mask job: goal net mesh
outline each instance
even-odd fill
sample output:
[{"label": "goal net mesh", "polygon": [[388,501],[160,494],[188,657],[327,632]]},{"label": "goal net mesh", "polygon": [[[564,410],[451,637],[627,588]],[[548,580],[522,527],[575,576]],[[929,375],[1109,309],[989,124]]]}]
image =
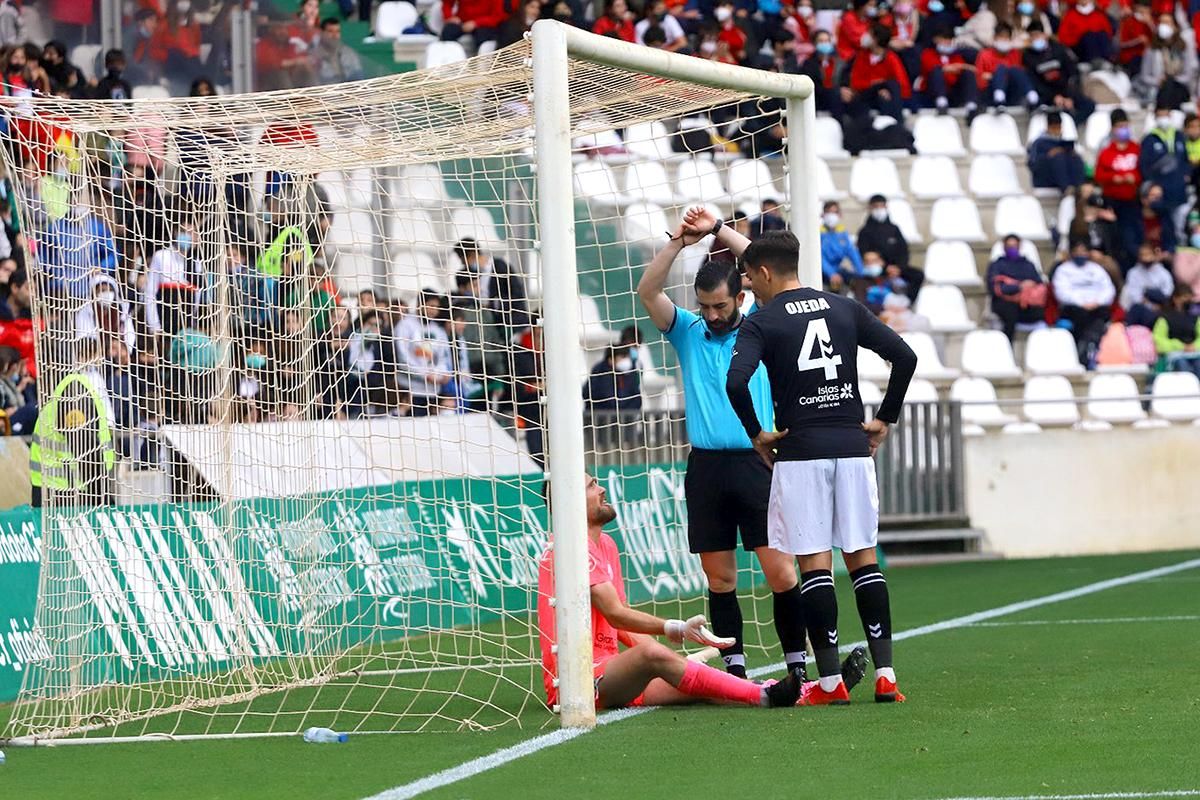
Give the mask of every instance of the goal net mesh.
[{"label": "goal net mesh", "polygon": [[[540,327],[540,274],[556,267],[538,259],[530,45],[522,43],[457,64],[352,84],[254,95],[115,102],[5,97],[3,154],[22,237],[13,243],[31,278],[41,416],[33,439],[42,551],[34,637],[38,643],[6,733],[12,736],[286,733],[319,724],[346,731],[419,731],[550,725],[535,623],[537,568],[549,527],[542,492],[545,441]],[[642,270],[689,203],[705,202],[729,220],[739,208],[754,220],[764,199],[782,201],[781,102],[572,60],[570,78],[579,279],[588,461],[616,506],[630,600],[671,617],[704,610],[705,583],[696,558],[687,552],[682,466],[688,449],[676,358],[638,306],[635,287]],[[741,558],[748,659],[752,667],[779,660],[758,567]],[[687,248],[671,272],[669,294],[682,307],[695,306],[690,282],[711,244]]]}]

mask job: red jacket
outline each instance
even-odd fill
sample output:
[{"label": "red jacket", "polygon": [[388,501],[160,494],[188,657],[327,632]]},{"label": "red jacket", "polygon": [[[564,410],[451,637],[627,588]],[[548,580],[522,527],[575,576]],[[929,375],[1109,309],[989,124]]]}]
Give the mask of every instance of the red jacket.
[{"label": "red jacket", "polygon": [[[1140,147],[1136,141],[1129,141],[1122,150],[1116,142],[1111,142],[1099,152],[1093,178],[1106,198],[1127,202],[1137,200],[1141,179],[1139,167]],[[1134,181],[1118,183],[1114,182],[1115,177],[1133,175]]]},{"label": "red jacket", "polygon": [[626,19],[619,23],[615,22],[610,16],[604,15],[597,20],[593,27],[593,33],[600,35],[606,35],[610,33],[615,33],[618,38],[628,42],[635,43],[636,39],[635,27],[632,20]]},{"label": "red jacket", "polygon": [[1065,47],[1074,48],[1086,33],[1103,33],[1110,37],[1114,35],[1110,20],[1107,15],[1097,10],[1085,15],[1072,8],[1062,18],[1058,35],[1059,40]]},{"label": "red jacket", "polygon": [[443,19],[449,19],[455,16],[463,22],[471,21],[481,28],[497,28],[505,21],[508,15],[505,10],[503,0],[442,0]]},{"label": "red jacket", "polygon": [[1022,69],[1022,49],[1011,49],[1006,53],[1001,53],[994,48],[986,48],[979,53],[975,62],[977,86],[982,90],[986,90],[996,69],[1000,66]]},{"label": "red jacket", "polygon": [[1147,47],[1147,42],[1140,42],[1135,45],[1125,46],[1122,42],[1128,42],[1143,36],[1148,42],[1154,34],[1150,25],[1137,19],[1131,15],[1121,21],[1118,32],[1118,62],[1122,65],[1128,64],[1136,58],[1143,55]]},{"label": "red jacket", "polygon": [[[957,64],[968,64],[959,51],[949,55],[944,55],[938,52],[936,48],[930,47],[922,52],[920,66],[921,77],[923,85],[927,87],[930,73],[937,68]],[[954,87],[963,71],[945,72],[946,87]]]},{"label": "red jacket", "polygon": [[747,36],[745,32],[731,22],[724,25],[718,34],[718,40],[726,43],[732,56],[739,61],[743,60],[746,54]]},{"label": "red jacket", "polygon": [[859,50],[863,34],[867,33],[872,22],[870,18],[860,17],[855,11],[849,10],[842,13],[836,32],[837,50],[840,57],[843,61],[850,60]]},{"label": "red jacket", "polygon": [[902,99],[911,99],[911,86],[905,69],[899,57],[894,51],[888,50],[877,63],[872,63],[874,57],[867,51],[862,51],[855,60],[850,73],[849,84],[852,90],[858,92],[864,91],[879,83],[889,80],[895,80],[899,85]]}]

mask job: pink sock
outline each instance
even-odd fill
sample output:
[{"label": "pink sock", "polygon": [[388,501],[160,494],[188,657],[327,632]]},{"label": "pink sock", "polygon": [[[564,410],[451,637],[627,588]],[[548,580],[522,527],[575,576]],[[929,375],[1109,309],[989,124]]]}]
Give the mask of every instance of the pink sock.
[{"label": "pink sock", "polygon": [[686,695],[711,699],[724,700],[755,706],[761,705],[762,688],[754,683],[701,663],[689,661],[685,667],[684,674],[677,688]]}]

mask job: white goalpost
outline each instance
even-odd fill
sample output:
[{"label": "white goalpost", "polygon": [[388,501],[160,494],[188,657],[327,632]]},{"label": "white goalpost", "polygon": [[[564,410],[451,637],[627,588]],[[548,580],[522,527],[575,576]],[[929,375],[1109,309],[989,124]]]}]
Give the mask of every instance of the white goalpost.
[{"label": "white goalpost", "polygon": [[[670,617],[703,603],[704,576],[687,546],[682,474],[688,448],[675,359],[639,308],[632,287],[685,208],[700,203],[743,225],[774,200],[801,241],[801,281],[819,287],[821,279],[814,98],[809,78],[730,66],[629,44],[540,20],[527,41],[458,64],[350,84],[227,97],[105,102],[0,98],[9,123],[0,145],[26,242],[41,414],[32,442],[38,492],[26,526],[41,542],[37,598],[13,618],[30,618],[19,695],[0,681],[0,703],[16,701],[0,741],[21,744],[290,735],[315,724],[353,733],[479,730],[505,725],[587,727],[595,724],[585,503],[586,473],[597,475],[614,503],[631,602]],[[779,658],[758,564],[739,555],[739,590],[746,599],[747,650],[759,665]],[[548,547],[554,556],[557,675],[542,669],[536,620],[538,565]],[[678,306],[694,305],[691,281],[711,242],[684,249],[667,288]]]}]

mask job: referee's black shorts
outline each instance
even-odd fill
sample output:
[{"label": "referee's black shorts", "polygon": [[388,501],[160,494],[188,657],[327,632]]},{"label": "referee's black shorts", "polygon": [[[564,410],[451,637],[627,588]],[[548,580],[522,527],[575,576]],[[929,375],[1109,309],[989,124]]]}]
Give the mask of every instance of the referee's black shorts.
[{"label": "referee's black shorts", "polygon": [[772,474],[755,450],[706,450],[693,448],[689,454],[685,482],[685,494],[688,512],[688,536],[690,553],[727,551],[736,549],[740,530],[743,549],[749,551],[768,545],[767,516]]}]

